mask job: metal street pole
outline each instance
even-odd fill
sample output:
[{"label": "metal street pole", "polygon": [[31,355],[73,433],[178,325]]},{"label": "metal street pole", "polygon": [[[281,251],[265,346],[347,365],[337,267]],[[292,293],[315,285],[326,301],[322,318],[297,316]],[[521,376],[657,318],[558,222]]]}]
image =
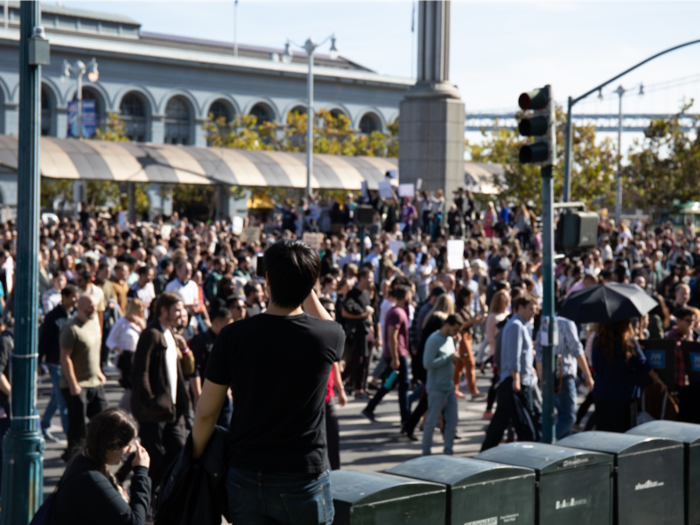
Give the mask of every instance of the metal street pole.
[{"label": "metal street pole", "polygon": [[542,210],[543,230],[542,234],[543,250],[543,304],[541,320],[549,319],[549,329],[546,344],[542,344],[543,353],[542,366],[542,392],[543,400],[542,443],[553,443],[555,435],[555,397],[554,378],[555,374],[554,355],[556,320],[554,309],[554,286],[553,259],[554,253],[553,230],[553,167],[550,165],[541,167],[542,185]]},{"label": "metal street pole", "polygon": [[[571,157],[572,142],[571,138],[572,134],[572,126],[571,111],[573,105],[618,79],[630,72],[651,61],[663,55],[681,48],[700,43],[700,39],[698,39],[675,46],[658,53],[640,62],[632,67],[613,77],[578,97],[574,99],[569,98],[569,102],[567,116],[567,132],[566,153],[566,159],[570,159]],[[571,162],[566,160],[564,169],[564,202],[570,201],[570,193],[567,197],[566,188],[570,190],[571,168]]]},{"label": "metal street pole", "polygon": [[308,96],[307,117],[307,173],[306,196],[310,199],[311,193],[311,181],[313,166],[313,138],[314,116],[313,91],[313,55],[317,46],[310,37],[306,42],[304,48],[306,50],[308,58],[308,68],[307,91]]},{"label": "metal street pole", "polygon": [[17,231],[18,231],[14,314],[16,319],[15,345],[11,360],[11,426],[3,442],[2,502],[1,525],[27,525],[42,502],[43,456],[45,444],[39,429],[39,417],[36,412],[36,386],[38,319],[38,278],[40,173],[39,169],[41,108],[40,97],[41,66],[29,64],[38,62],[30,54],[30,40],[40,22],[40,6],[38,2],[20,2],[20,84]]},{"label": "metal street pole", "polygon": [[[82,78],[84,70],[79,68],[79,64],[83,63],[79,61],[75,63],[78,67],[77,72],[77,90],[76,94],[77,106],[77,116],[78,138],[83,139],[82,97]],[[73,184],[74,210],[74,215],[77,219],[79,216],[79,209],[82,201],[81,197],[81,193],[82,180],[76,179]]]},{"label": "metal street pole", "polygon": [[572,97],[568,97],[567,120],[566,125],[565,164],[564,171],[565,173],[563,191],[563,202],[569,202],[571,199],[571,178],[570,178],[572,158],[572,143],[573,139],[572,134],[573,134],[572,123],[572,110],[573,102]]},{"label": "metal street pole", "polygon": [[621,84],[615,92],[619,95],[618,145],[618,157],[616,177],[616,190],[615,213],[615,219],[616,225],[619,225],[621,220],[622,200],[622,190],[621,167],[622,152],[621,149],[622,125],[622,97],[626,91]]}]

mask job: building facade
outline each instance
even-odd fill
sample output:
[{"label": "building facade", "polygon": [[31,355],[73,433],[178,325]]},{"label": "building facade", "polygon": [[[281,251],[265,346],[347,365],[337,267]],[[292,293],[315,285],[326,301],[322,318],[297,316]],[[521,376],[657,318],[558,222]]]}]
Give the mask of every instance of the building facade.
[{"label": "building facade", "polygon": [[[259,121],[277,121],[284,124],[289,111],[305,111],[308,67],[305,52],[293,50],[292,62],[282,61],[283,49],[254,47],[239,44],[236,56],[232,44],[144,32],[137,21],[125,16],[65,8],[58,5],[42,4],[42,22],[51,45],[51,65],[42,68],[42,135],[66,138],[68,126],[68,103],[76,98],[77,80],[64,77],[63,61],[73,64],[78,60],[88,63],[93,57],[98,61],[99,79],[93,83],[83,77],[83,99],[94,99],[97,125],[104,121],[108,112],[117,113],[124,120],[128,136],[132,141],[143,142],[206,146],[206,134],[203,127],[210,114],[232,119],[237,115],[255,115]],[[322,54],[315,54],[314,97],[315,107],[346,115],[354,128],[366,133],[376,130],[385,131],[388,123],[398,118],[399,104],[406,89],[413,84],[412,80],[381,75],[342,57],[334,60]],[[5,9],[0,11],[0,133],[10,135],[18,134],[19,86],[18,64],[19,2],[4,2]]]}]

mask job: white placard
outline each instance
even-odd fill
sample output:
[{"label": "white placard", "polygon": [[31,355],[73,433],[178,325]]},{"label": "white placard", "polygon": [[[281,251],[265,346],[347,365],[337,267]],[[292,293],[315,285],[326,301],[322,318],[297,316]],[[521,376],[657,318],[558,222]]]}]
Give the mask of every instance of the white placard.
[{"label": "white placard", "polygon": [[369,198],[368,190],[368,186],[366,181],[362,181],[361,184],[361,196],[364,198]]},{"label": "white placard", "polygon": [[248,228],[243,228],[241,234],[240,238],[241,242],[260,242],[261,231],[259,227],[250,227]]},{"label": "white placard", "polygon": [[378,182],[378,187],[379,193],[381,198],[389,199],[393,199],[392,187],[389,181],[387,180]]},{"label": "white placard", "polygon": [[420,177],[416,182],[416,191],[420,191],[422,187],[422,180]]},{"label": "white placard", "polygon": [[324,238],[324,233],[318,233],[304,232],[303,235],[302,240],[306,243],[313,249],[318,252],[321,249]]},{"label": "white placard", "polygon": [[165,224],[161,226],[160,233],[161,238],[165,240],[170,240],[172,230],[172,226],[168,224]]},{"label": "white placard", "polygon": [[242,234],[243,226],[243,218],[239,216],[234,216],[232,222],[232,233],[238,235]]},{"label": "white placard", "polygon": [[398,169],[393,169],[391,170],[387,170],[386,175],[388,177],[394,180],[398,179]]},{"label": "white placard", "polygon": [[389,240],[389,248],[390,250],[393,254],[393,260],[396,261],[398,257],[399,252],[404,248],[404,242],[399,240]]},{"label": "white placard", "polygon": [[399,184],[398,193],[400,197],[413,197],[415,194],[415,187],[413,183],[406,183],[402,184]]},{"label": "white placard", "polygon": [[127,227],[126,226],[126,211],[119,211],[118,214],[118,224],[123,228]]},{"label": "white placard", "polygon": [[447,254],[448,264],[451,270],[459,270],[463,269],[464,253],[464,240],[447,240]]}]

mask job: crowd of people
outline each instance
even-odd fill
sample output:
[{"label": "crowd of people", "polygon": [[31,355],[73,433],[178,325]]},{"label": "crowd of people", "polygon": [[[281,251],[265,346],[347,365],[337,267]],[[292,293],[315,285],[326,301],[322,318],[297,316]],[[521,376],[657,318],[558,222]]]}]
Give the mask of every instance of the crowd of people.
[{"label": "crowd of people", "polygon": [[[314,198],[276,203],[273,212],[246,218],[242,229],[224,218],[205,222],[174,216],[126,225],[108,212],[83,213],[79,219],[45,216],[40,233],[40,373],[53,387],[49,403],[39,422],[46,441],[58,441],[50,429],[57,412],[68,443],[63,458],[69,465],[56,493],[99,492],[85,512],[108,506],[116,517],[104,523],[142,523],[153,502],[151,497],[191,436],[194,457],[202,455],[216,425],[230,429],[232,483],[245,495],[237,499],[235,514],[285,512],[285,507],[263,510],[253,488],[262,479],[272,487],[286,477],[303,491],[327,491],[326,469],[340,469],[339,426],[335,405],[353,399],[367,402],[362,414],[374,423],[376,409],[390,391],[397,389],[402,436],[417,442],[416,428],[422,429],[422,454],[431,454],[434,429],[442,429],[444,454],[453,454],[461,403],[486,398],[485,420],[489,423],[482,449],[498,445],[503,440],[538,441],[541,436],[541,341],[537,337],[542,299],[542,243],[534,206],[479,200],[461,188],[448,200],[441,191],[384,199],[373,190],[364,198],[350,193],[345,200]],[[667,224],[639,220],[616,222],[601,216],[597,246],[556,258],[555,273],[556,310],[572,292],[609,282],[637,284],[659,303],[647,316],[613,323],[580,325],[558,316],[557,440],[585,427],[623,432],[635,425],[641,389],[669,392],[680,420],[700,423],[696,386],[690,384],[680,348],[682,341],[696,341],[700,328],[700,237]],[[11,344],[16,232],[12,220],[0,226],[0,406],[8,422],[10,385],[6,378]],[[638,340],[665,338],[676,342],[674,384],[664,384],[646,359]],[[130,503],[124,503],[122,484],[108,469],[130,450],[134,453]],[[105,392],[107,377],[117,372],[124,394],[118,406],[110,408]],[[464,239],[463,265],[449,267],[447,239]],[[62,524],[75,521],[72,496],[58,497]],[[308,234],[324,234],[314,250],[302,241]],[[371,206],[372,223],[360,227],[357,216]],[[492,379],[487,393],[476,386],[479,373]],[[587,399],[577,408],[578,394]],[[319,504],[326,517],[333,512]]]}]

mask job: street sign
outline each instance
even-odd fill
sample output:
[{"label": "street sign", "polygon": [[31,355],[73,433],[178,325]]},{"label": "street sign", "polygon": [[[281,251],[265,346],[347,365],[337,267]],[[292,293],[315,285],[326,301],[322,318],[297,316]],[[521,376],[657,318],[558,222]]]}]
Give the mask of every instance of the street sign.
[{"label": "street sign", "polygon": [[[82,136],[85,138],[91,138],[95,136],[96,132],[96,123],[95,100],[82,100],[82,120],[83,132]],[[74,100],[67,103],[68,125],[67,135],[70,137],[78,137],[78,101]]]}]

